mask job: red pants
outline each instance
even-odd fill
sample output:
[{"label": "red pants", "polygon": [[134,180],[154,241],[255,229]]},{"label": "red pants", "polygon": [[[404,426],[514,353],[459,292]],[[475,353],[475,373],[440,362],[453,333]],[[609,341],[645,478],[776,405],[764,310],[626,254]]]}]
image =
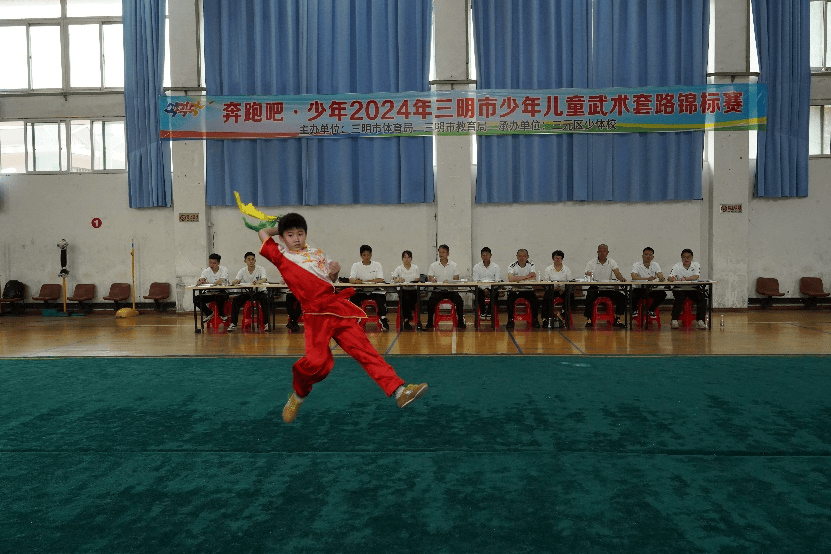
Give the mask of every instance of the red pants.
[{"label": "red pants", "polygon": [[360,364],[368,374],[389,397],[396,389],[405,383],[375,349],[368,339],[365,332],[358,324],[356,318],[346,318],[329,315],[304,314],[306,355],[293,365],[293,388],[298,396],[305,397],[310,393],[312,386],[326,378],[334,365],[334,359],[329,346],[332,337],[340,347]]}]

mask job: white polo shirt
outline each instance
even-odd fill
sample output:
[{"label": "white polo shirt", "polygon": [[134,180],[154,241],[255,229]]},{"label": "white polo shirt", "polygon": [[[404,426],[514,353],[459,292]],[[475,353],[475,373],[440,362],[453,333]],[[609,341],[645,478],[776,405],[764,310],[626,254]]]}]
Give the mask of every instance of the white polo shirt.
[{"label": "white polo shirt", "polygon": [[615,260],[610,258],[607,258],[605,263],[601,264],[597,258],[593,258],[586,264],[586,272],[592,272],[592,280],[597,281],[610,281],[617,280],[613,272],[618,266]]}]

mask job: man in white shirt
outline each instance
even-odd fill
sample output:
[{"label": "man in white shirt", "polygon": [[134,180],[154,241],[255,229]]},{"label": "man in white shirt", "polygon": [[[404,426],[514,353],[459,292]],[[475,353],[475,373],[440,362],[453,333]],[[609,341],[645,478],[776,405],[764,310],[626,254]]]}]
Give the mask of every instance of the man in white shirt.
[{"label": "man in white shirt", "polygon": [[[428,273],[428,278],[430,282],[450,282],[459,280],[459,276],[456,263],[449,259],[449,246],[445,244],[441,244],[438,249],[439,260],[431,264]],[[429,298],[427,304],[428,320],[426,330],[433,329],[433,324],[436,305],[443,299],[450,299],[454,304],[456,308],[457,318],[457,326],[462,329],[466,328],[463,312],[464,306],[464,302],[461,296],[458,292],[450,290],[435,290]]]},{"label": "man in white shirt", "polygon": [[[481,249],[480,254],[482,261],[474,266],[473,271],[473,281],[478,282],[500,282],[500,270],[499,266],[491,261],[492,253],[490,248],[486,246]],[[490,298],[490,287],[486,286],[481,286],[477,288],[477,305],[481,312],[482,319],[492,319],[494,302],[485,303],[485,299]]]},{"label": "man in white shirt", "polygon": [[[349,282],[354,284],[371,283],[384,283],[383,269],[380,263],[372,261],[372,248],[365,244],[360,247],[360,253],[361,261],[354,263],[350,271]],[[387,318],[386,295],[384,289],[376,289],[362,288],[352,296],[350,300],[358,306],[365,300],[374,300],[378,306],[378,313],[382,327],[386,330],[390,329]]]},{"label": "man in white shirt", "polygon": [[[631,272],[631,278],[633,283],[640,281],[646,281],[650,282],[654,281],[663,282],[665,281],[661,268],[654,260],[654,250],[650,247],[645,247],[642,252],[642,261],[634,263]],[[633,309],[632,318],[638,317],[638,309],[639,301],[643,298],[647,298],[647,309],[649,317],[654,317],[657,309],[661,303],[665,300],[667,295],[666,291],[652,288],[633,286],[631,296]]]},{"label": "man in white shirt", "polygon": [[[531,306],[532,312],[532,328],[539,328],[540,324],[538,319],[539,307],[539,300],[533,287],[514,287],[508,292],[507,299],[508,320],[506,324],[506,329],[512,329],[514,326],[514,315],[515,301],[520,298],[526,299]],[[529,261],[529,252],[525,249],[519,249],[516,254],[517,261],[511,264],[508,269],[507,278],[509,282],[532,282],[539,281],[536,271],[535,265]]]},{"label": "man in white shirt", "polygon": [[[234,331],[237,327],[238,318],[240,309],[247,301],[255,300],[259,302],[262,311],[262,315],[264,323],[264,331],[269,331],[269,299],[264,289],[255,291],[249,290],[235,296],[232,302],[232,308],[231,323],[227,329],[228,333]],[[236,285],[240,284],[249,285],[254,285],[265,284],[267,280],[266,272],[263,266],[256,265],[256,257],[254,253],[249,251],[244,255],[244,259],[246,266],[239,270],[231,285]]]},{"label": "man in white shirt", "polygon": [[[613,281],[612,276],[622,283],[626,281],[620,272],[616,260],[608,258],[609,250],[607,244],[599,244],[596,257],[587,262],[585,274],[592,281]],[[597,286],[590,286],[587,291],[584,315],[587,319],[586,327],[593,327],[592,310],[594,301],[599,297],[607,297],[612,301],[615,308],[615,316],[614,327],[626,328],[624,323],[620,321],[620,316],[624,315],[626,306],[626,297],[622,292],[615,290],[605,290],[599,291]]]},{"label": "man in white shirt", "polygon": [[[679,326],[678,319],[682,312],[685,299],[690,298],[696,305],[696,321],[692,324],[695,328],[706,330],[707,326],[705,321],[707,305],[704,293],[697,288],[673,288],[674,300],[672,310],[671,328],[676,330]],[[691,249],[684,249],[681,254],[682,261],[674,265],[668,278],[668,282],[676,282],[699,281],[701,272],[699,263],[693,261],[694,254]]]},{"label": "man in white shirt", "polygon": [[[229,277],[227,268],[220,265],[221,260],[221,256],[213,252],[209,257],[209,267],[204,269],[200,277],[197,282],[197,285],[225,285],[229,284]],[[215,301],[222,320],[226,322],[228,318],[224,315],[224,304],[229,298],[227,293],[223,292],[218,293],[204,294],[199,294],[196,299],[197,304],[203,315],[203,324],[209,322],[215,315],[212,310],[208,308],[208,304]]]}]

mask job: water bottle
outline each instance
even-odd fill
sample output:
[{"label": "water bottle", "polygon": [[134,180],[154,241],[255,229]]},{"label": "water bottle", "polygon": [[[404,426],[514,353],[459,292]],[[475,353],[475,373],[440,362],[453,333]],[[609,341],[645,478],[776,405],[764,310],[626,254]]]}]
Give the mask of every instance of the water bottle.
[{"label": "water bottle", "polygon": [[720,326],[723,330],[724,326],[724,316],[722,313],[720,322]]}]

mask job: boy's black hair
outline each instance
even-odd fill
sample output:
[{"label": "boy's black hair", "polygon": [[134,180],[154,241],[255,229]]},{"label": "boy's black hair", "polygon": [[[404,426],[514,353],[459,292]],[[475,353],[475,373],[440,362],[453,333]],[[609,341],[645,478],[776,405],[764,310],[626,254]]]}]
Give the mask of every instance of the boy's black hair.
[{"label": "boy's black hair", "polygon": [[278,234],[281,235],[286,231],[292,229],[301,229],[305,232],[308,232],[306,220],[303,216],[297,213],[287,213],[289,214],[282,215],[278,221]]},{"label": "boy's black hair", "polygon": [[254,253],[250,251],[248,252],[246,252],[244,256],[244,259],[250,256],[255,257],[256,257]]},{"label": "boy's black hair", "polygon": [[648,246],[644,248],[643,251],[644,252],[648,250],[650,251],[654,254],[655,252],[653,248]]},{"label": "boy's black hair", "polygon": [[360,246],[360,252],[361,256],[365,251],[370,251],[368,252],[372,253],[372,249],[371,246],[365,244]]},{"label": "boy's black hair", "polygon": [[448,245],[444,244],[440,244],[442,245],[439,245],[438,249],[445,249],[449,254],[450,249]]},{"label": "boy's black hair", "polygon": [[488,252],[486,253],[492,254],[491,249],[488,247],[486,246],[481,249],[480,254],[483,253]]},{"label": "boy's black hair", "polygon": [[406,255],[407,255],[411,258],[414,256],[410,250],[404,250],[402,253],[402,258]]},{"label": "boy's black hair", "polygon": [[209,259],[214,259],[218,262],[221,262],[221,257],[219,254],[213,253],[209,255]]},{"label": "boy's black hair", "polygon": [[556,256],[561,256],[564,260],[564,252],[561,250],[556,250],[552,252],[552,259]]},{"label": "boy's black hair", "polygon": [[693,256],[694,256],[694,254],[692,250],[688,248],[686,248],[682,250],[681,254],[688,253]]}]

